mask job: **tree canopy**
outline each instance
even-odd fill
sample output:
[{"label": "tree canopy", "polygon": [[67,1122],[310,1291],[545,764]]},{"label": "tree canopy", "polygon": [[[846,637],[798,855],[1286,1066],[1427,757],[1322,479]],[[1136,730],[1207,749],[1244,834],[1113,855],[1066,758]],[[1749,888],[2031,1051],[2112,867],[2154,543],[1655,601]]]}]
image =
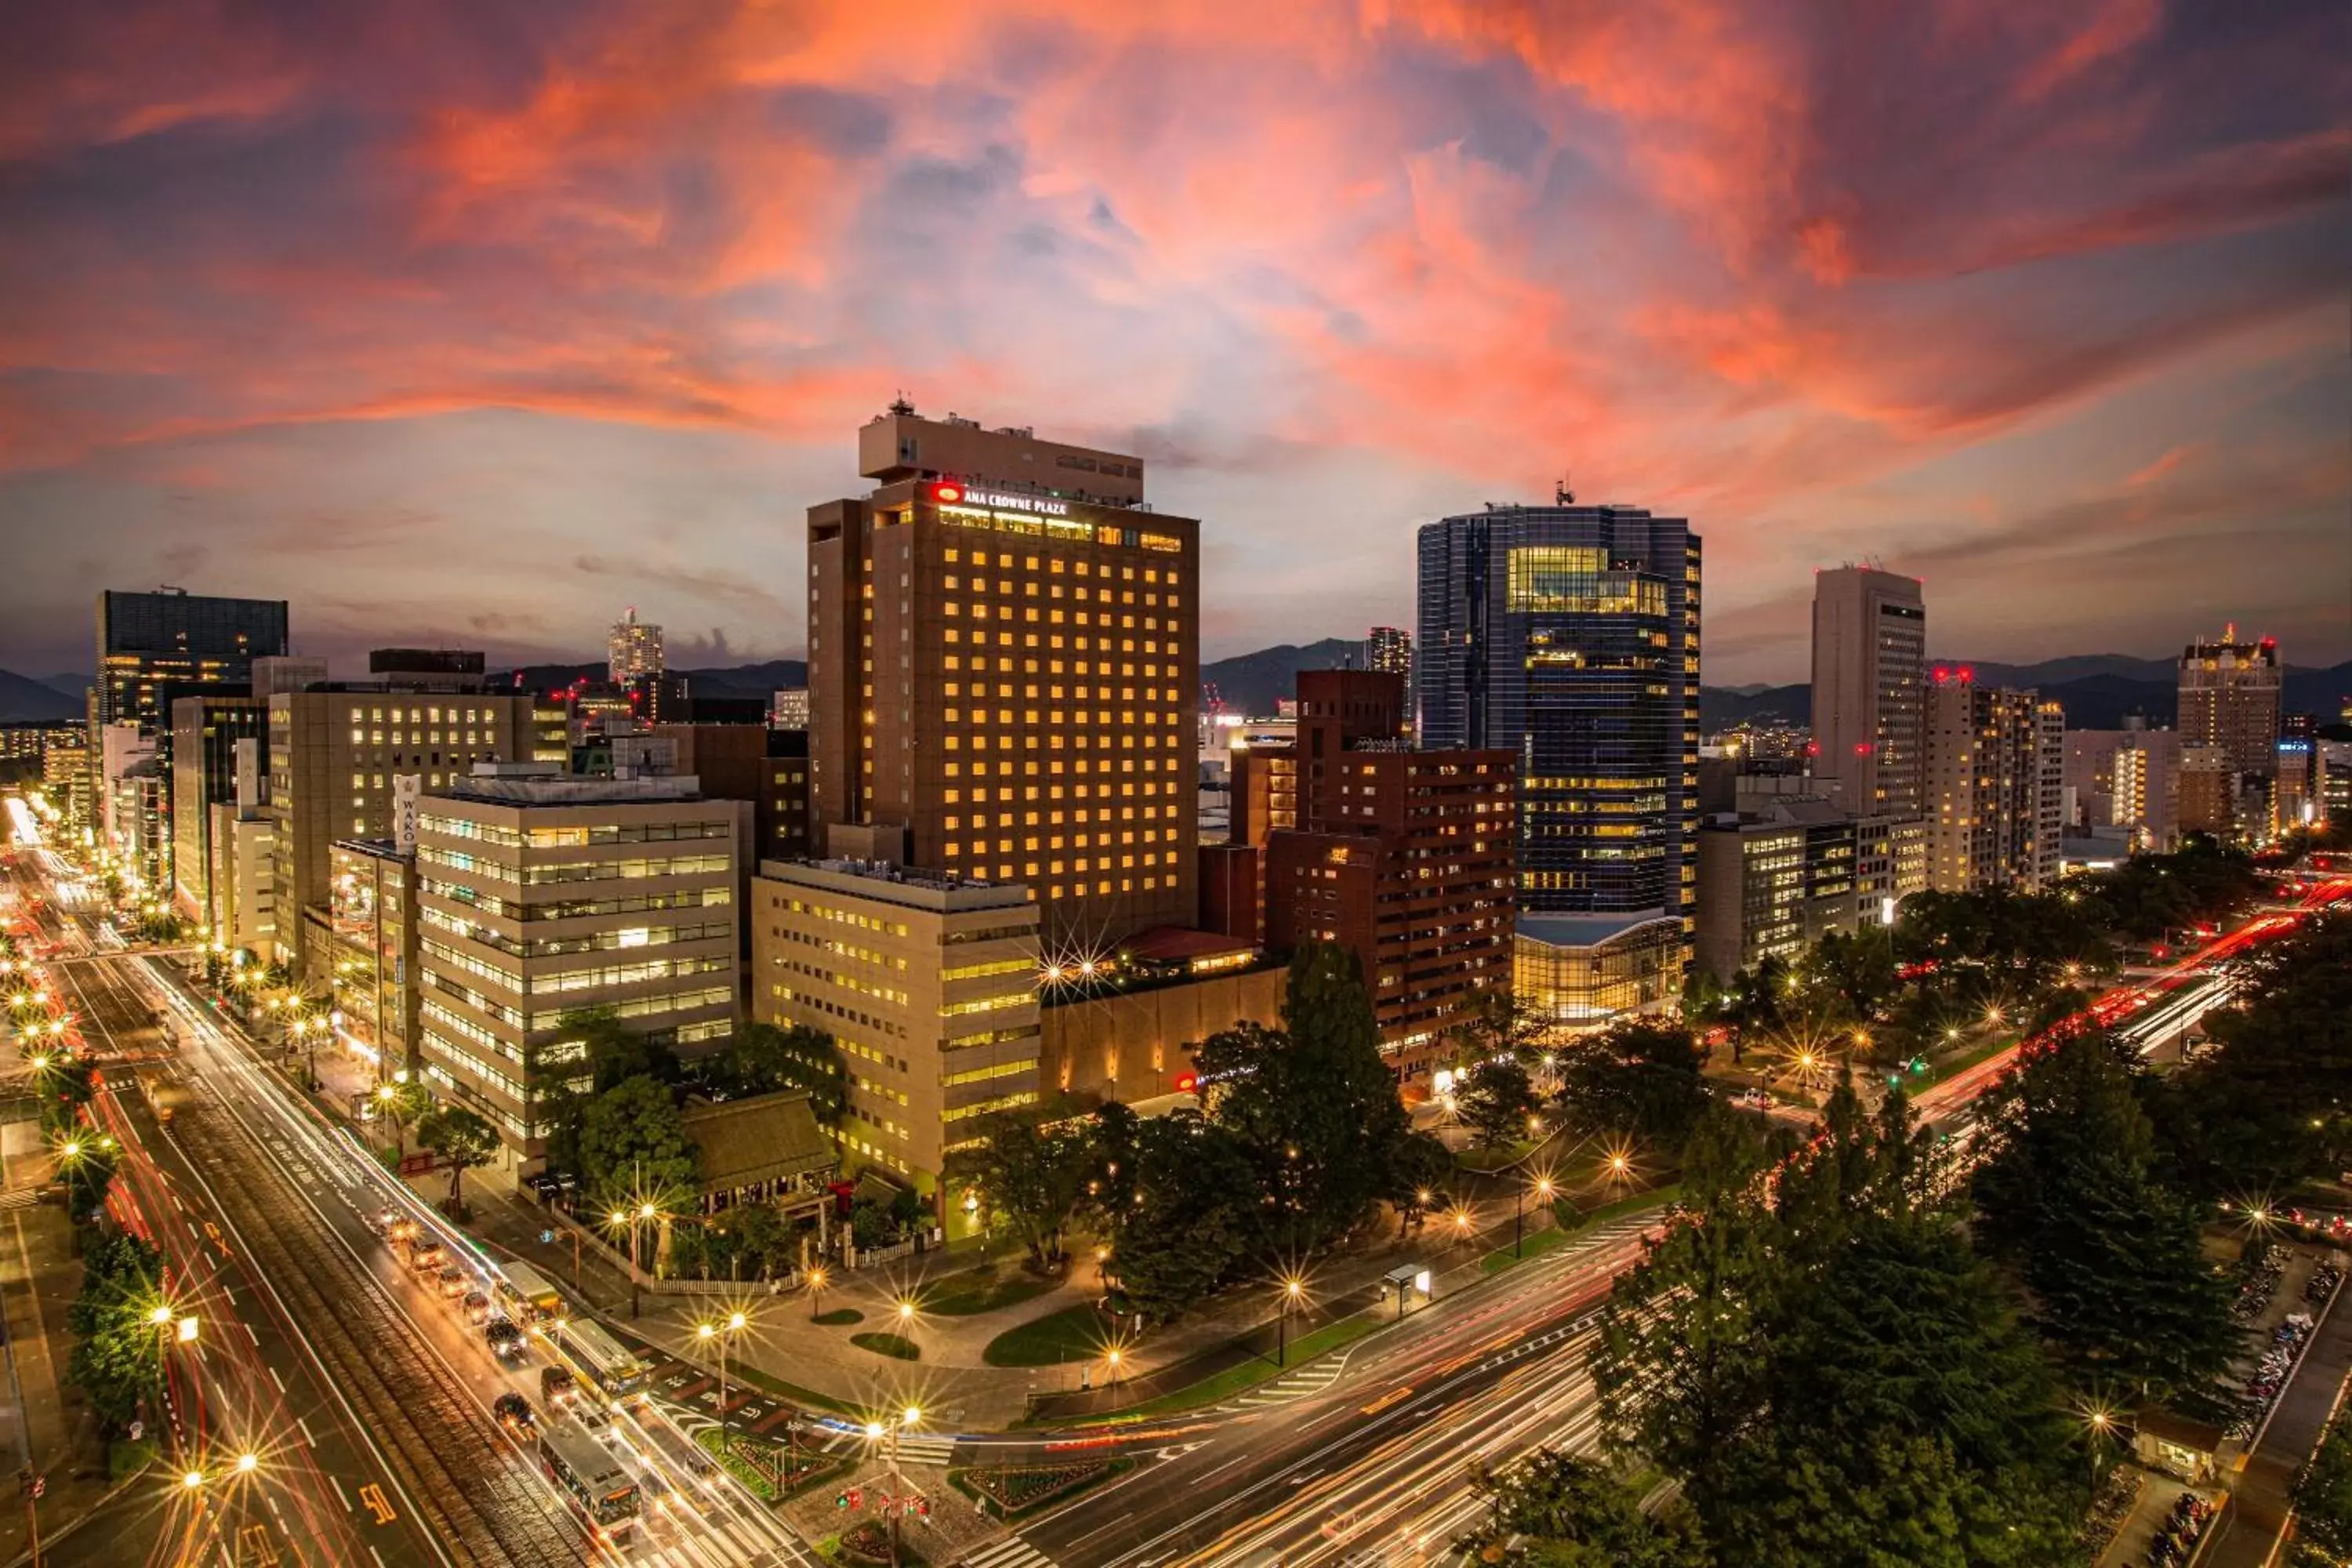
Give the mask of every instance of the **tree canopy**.
[{"label": "tree canopy", "polygon": [[589,1191],[603,1202],[692,1191],[698,1184],[695,1151],[686,1136],[683,1116],[669,1087],[648,1075],[630,1078],[590,1100],[582,1118],[579,1141],[582,1173]]}]

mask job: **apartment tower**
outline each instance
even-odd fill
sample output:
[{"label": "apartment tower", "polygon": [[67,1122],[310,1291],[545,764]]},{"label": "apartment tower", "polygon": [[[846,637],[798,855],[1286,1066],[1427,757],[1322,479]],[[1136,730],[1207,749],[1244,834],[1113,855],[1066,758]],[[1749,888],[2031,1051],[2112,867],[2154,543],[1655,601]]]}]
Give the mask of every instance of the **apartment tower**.
[{"label": "apartment tower", "polygon": [[1849,565],[1816,573],[1812,615],[1811,721],[1814,778],[1836,781],[1836,800],[1855,816],[1919,816],[1924,809],[1926,635],[1922,585],[1919,580],[1871,568]]}]

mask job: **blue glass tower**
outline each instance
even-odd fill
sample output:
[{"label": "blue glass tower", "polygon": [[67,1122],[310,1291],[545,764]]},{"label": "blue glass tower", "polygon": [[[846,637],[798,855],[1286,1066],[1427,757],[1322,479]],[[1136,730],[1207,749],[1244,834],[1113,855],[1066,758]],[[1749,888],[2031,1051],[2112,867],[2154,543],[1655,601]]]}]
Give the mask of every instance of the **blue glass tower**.
[{"label": "blue glass tower", "polygon": [[1508,748],[1520,756],[1519,903],[1526,910],[1586,913],[1662,911],[1688,919],[1695,892],[1699,670],[1700,542],[1686,521],[1620,506],[1578,506],[1564,496],[1559,505],[1498,507],[1424,525],[1419,534],[1419,656],[1415,689],[1423,745]]}]

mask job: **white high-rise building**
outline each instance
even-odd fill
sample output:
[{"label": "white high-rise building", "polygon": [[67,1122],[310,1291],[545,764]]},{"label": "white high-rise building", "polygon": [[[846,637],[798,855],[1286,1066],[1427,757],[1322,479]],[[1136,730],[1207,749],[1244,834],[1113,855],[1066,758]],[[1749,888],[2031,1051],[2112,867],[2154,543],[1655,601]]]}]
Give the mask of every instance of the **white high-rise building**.
[{"label": "white high-rise building", "polygon": [[625,618],[612,626],[608,639],[608,676],[613,684],[625,686],[642,676],[660,676],[666,668],[662,626],[639,621],[635,606],[630,606]]},{"label": "white high-rise building", "polygon": [[1836,781],[1838,801],[1853,814],[1915,817],[1925,809],[1925,612],[1920,581],[1867,567],[1846,566],[1817,573],[1813,605],[1811,707],[1815,779]]}]

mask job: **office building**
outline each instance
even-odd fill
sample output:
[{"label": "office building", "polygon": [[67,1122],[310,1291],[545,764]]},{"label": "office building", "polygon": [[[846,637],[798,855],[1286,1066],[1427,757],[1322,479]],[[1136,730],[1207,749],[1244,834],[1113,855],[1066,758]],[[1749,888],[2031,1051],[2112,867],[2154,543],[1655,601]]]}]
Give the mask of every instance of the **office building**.
[{"label": "office building", "polygon": [[250,695],[264,700],[281,692],[299,691],[329,679],[329,668],[327,659],[308,656],[269,656],[254,658],[251,665]]},{"label": "office building", "polygon": [[698,723],[655,725],[651,735],[674,744],[676,772],[696,775],[705,797],[751,803],[754,809],[751,846],[759,860],[807,858],[813,852],[809,826],[807,731],[781,730],[752,724]]},{"label": "office building", "polygon": [[266,802],[262,760],[267,748],[268,711],[266,701],[250,697],[181,697],[171,710],[171,899],[179,913],[210,923],[215,806],[222,805],[256,810]]},{"label": "office building", "polygon": [[2030,691],[1979,687],[1969,671],[1937,668],[1928,689],[1929,886],[1940,891],[1967,891],[2002,884],[2031,893],[2055,886],[2063,826],[2063,715],[2060,706]]},{"label": "office building", "polygon": [[2200,833],[2228,840],[2237,834],[2242,785],[2246,778],[2233,764],[2232,756],[2221,747],[2210,745],[2184,745],[2181,750],[2178,786],[2179,826],[2183,833]]},{"label": "office building", "polygon": [[2316,742],[2317,762],[2315,772],[2320,821],[2336,826],[2352,822],[2352,742],[2321,738]]},{"label": "office building", "polygon": [[208,809],[207,883],[208,905],[203,915],[215,946],[230,954],[244,953],[263,963],[276,963],[281,954],[278,939],[274,872],[277,826],[265,810],[223,802]]},{"label": "office building", "polygon": [[[1417,1077],[1478,994],[1507,987],[1513,954],[1514,754],[1503,750],[1416,751],[1396,738],[1406,693],[1402,676],[1371,670],[1315,670],[1297,674],[1297,730],[1289,770],[1276,773],[1271,753],[1247,752],[1253,795],[1265,777],[1264,805],[1251,802],[1244,846],[1262,855],[1263,903],[1253,924],[1269,951],[1285,956],[1310,940],[1339,943],[1355,952],[1371,996],[1384,1051],[1402,1079]],[[1287,781],[1291,798],[1276,804],[1270,792],[1276,777]],[[1257,824],[1285,821],[1259,835]]]},{"label": "office building", "polygon": [[415,1037],[425,1077],[443,1092],[496,1122],[507,1145],[527,1160],[542,1154],[547,1130],[537,1118],[538,1099],[555,1080],[586,1083],[585,1050],[572,1024],[577,1014],[601,1010],[691,1058],[733,1034],[737,1000],[736,811],[731,803],[705,800],[690,776],[593,781],[518,763],[465,773],[423,798],[417,818],[415,858],[418,995]]},{"label": "office building", "polygon": [[1816,573],[1812,612],[1811,719],[1814,778],[1833,784],[1832,798],[1857,816],[1917,816],[1923,813],[1926,637],[1923,590],[1919,580],[1871,568],[1849,565]]},{"label": "office building", "polygon": [[2274,837],[2315,825],[2324,818],[2319,741],[2315,733],[2283,735],[2276,740],[2269,832]]},{"label": "office building", "polygon": [[1419,536],[1420,622],[1415,651],[1422,742],[1433,748],[1517,752],[1519,804],[1518,901],[1522,910],[1561,913],[1661,912],[1688,920],[1695,886],[1701,543],[1685,521],[1621,506],[1578,506],[1563,494],[1555,506],[1502,506],[1423,526]]},{"label": "office building", "polygon": [[[1408,697],[1412,689],[1412,641],[1411,634],[1403,628],[1390,626],[1373,626],[1369,631],[1366,646],[1367,663],[1370,669],[1395,675],[1405,681]],[[1405,731],[1411,732],[1412,720],[1409,710],[1404,718]]]},{"label": "office building", "polygon": [[1555,1029],[1571,1033],[1601,1027],[1620,1018],[1669,1011],[1682,997],[1686,940],[1680,919],[1660,915],[1521,915],[1514,930],[1514,997]]},{"label": "office building", "polygon": [[90,785],[95,773],[93,754],[85,729],[79,735],[53,742],[44,749],[40,771],[44,793],[59,812],[64,822],[73,828],[89,827],[95,818]]},{"label": "office building", "polygon": [[2073,803],[2067,830],[2091,836],[2103,829],[2120,829],[2135,847],[2161,852],[2170,849],[2178,834],[2181,738],[2176,731],[2128,729],[2119,730],[2067,730],[2064,736],[2063,784]]},{"label": "office building", "polygon": [[614,686],[626,688],[642,678],[661,676],[667,671],[662,626],[639,621],[635,606],[630,606],[623,619],[613,626],[608,636],[608,679]]},{"label": "office building", "polygon": [[310,948],[312,930],[325,936],[329,920],[331,846],[336,840],[397,837],[397,803],[457,784],[479,763],[517,761],[533,755],[535,704],[528,694],[487,694],[470,675],[315,685],[269,697],[268,803],[276,826],[275,908],[278,942],[303,972],[324,983]]},{"label": "office building", "polygon": [[97,722],[100,725],[127,721],[156,731],[170,725],[170,702],[180,694],[237,694],[248,689],[255,658],[289,654],[287,602],[195,595],[170,587],[152,592],[102,592],[97,605]]},{"label": "office building", "polygon": [[2178,728],[2183,746],[2219,748],[2233,771],[2244,777],[2270,777],[2277,761],[2273,743],[2280,731],[2282,674],[2275,639],[2267,637],[2252,642],[2238,641],[2232,626],[2218,639],[2189,644],[2179,659],[2178,676]]},{"label": "office building", "polygon": [[371,1064],[379,1085],[404,1074],[413,1082],[425,1068],[415,1029],[420,984],[415,855],[387,839],[338,840],[331,847],[331,1021],[340,1047]]},{"label": "office building", "polygon": [[1037,440],[1028,429],[921,419],[902,403],[859,431],[861,472],[879,486],[863,499],[826,502],[809,510],[810,784],[814,830],[829,847],[902,839],[908,865],[1027,889],[1039,903],[1048,948],[1106,948],[1141,930],[1195,921],[1198,524],[1142,507],[1142,463],[1129,457]]},{"label": "office building", "polygon": [[775,729],[805,731],[810,728],[809,689],[803,688],[780,689],[772,694],[769,723]]},{"label": "office building", "polygon": [[780,1026],[805,1025],[834,1037],[847,1069],[847,1111],[836,1133],[845,1164],[880,1166],[934,1194],[949,1154],[978,1139],[984,1116],[1037,1100],[1041,1044],[1037,982],[1041,963],[1040,910],[1024,888],[916,873],[865,861],[771,862],[753,879],[751,1016]]}]

